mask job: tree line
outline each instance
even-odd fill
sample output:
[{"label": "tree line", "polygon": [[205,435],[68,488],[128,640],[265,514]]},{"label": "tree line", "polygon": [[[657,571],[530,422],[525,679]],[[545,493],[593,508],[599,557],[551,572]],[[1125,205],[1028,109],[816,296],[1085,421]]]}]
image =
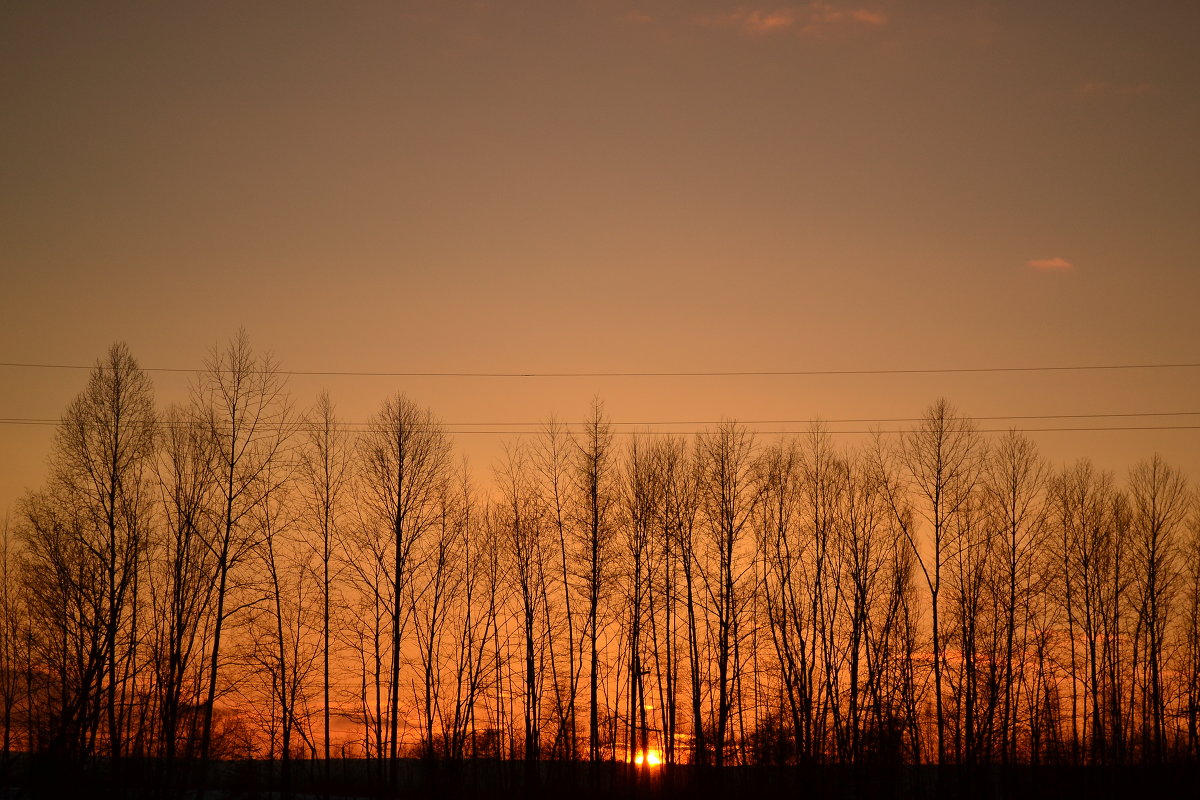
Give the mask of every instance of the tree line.
[{"label": "tree line", "polygon": [[401,394],[387,399],[361,431],[341,422],[328,394],[299,411],[277,364],[240,334],[211,351],[184,404],[158,409],[151,382],[122,343],[108,349],[56,428],[47,482],[21,500],[5,527],[0,563],[0,706],[5,760],[14,752],[207,764],[216,759],[366,759],[382,778],[396,775],[402,758],[625,761],[646,764],[1123,764],[1194,760],[1200,755],[1200,504],[1181,472],[1152,455],[1119,479],[1083,460],[1055,469],[1021,433],[987,437],[942,399],[908,430],[847,448],[822,427],[766,441],[732,420],[694,436],[615,434],[599,400],[581,424],[546,421],[537,435],[511,440],[485,486],[476,485],[436,415]]}]

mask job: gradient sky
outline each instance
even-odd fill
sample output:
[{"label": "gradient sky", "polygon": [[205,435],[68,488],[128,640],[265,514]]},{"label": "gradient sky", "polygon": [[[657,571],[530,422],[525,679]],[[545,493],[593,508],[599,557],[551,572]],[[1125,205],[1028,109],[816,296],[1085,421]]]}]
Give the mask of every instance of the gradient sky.
[{"label": "gradient sky", "polygon": [[[684,1],[447,2],[381,3],[5,3],[0,9],[0,361],[89,364],[113,341],[126,340],[144,367],[197,368],[206,350],[244,325],[254,344],[296,370],[571,372],[923,368],[1200,362],[1200,62],[1195,53],[1200,7],[1184,2],[984,2],[937,0],[771,4]],[[1154,371],[826,377],[489,379],[294,378],[302,405],[326,385],[346,418],[363,421],[389,393],[402,389],[451,423],[578,419],[598,394],[618,422],[910,417],[943,394],[971,416],[1200,411],[1200,369]],[[1035,438],[1056,464],[1085,454],[1118,473],[1156,450],[1200,480],[1200,430],[1043,434]],[[84,384],[86,372],[0,368],[0,417],[55,418]],[[53,428],[0,425],[0,513],[43,476]],[[501,437],[460,434],[459,446],[486,472]],[[186,396],[186,374],[154,374],[161,404]],[[1135,420],[1131,424],[1200,424],[1196,416]]]}]

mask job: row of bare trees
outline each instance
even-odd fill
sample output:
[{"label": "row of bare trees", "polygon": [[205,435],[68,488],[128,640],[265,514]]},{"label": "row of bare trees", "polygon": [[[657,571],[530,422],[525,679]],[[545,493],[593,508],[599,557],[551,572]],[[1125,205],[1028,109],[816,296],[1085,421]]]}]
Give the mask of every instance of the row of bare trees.
[{"label": "row of bare trees", "polygon": [[1085,460],[1054,470],[1019,433],[987,438],[942,400],[909,430],[844,448],[819,424],[803,435],[764,441],[732,421],[695,436],[616,435],[599,401],[581,425],[547,421],[539,435],[510,442],[487,487],[476,486],[436,416],[401,395],[386,400],[365,427],[341,423],[327,394],[298,413],[277,365],[240,335],[210,354],[186,404],[158,410],[149,380],[122,344],[111,347],[61,418],[45,487],[26,495],[6,529],[0,561],[0,703],[4,750],[206,763],[215,758],[248,757],[295,758],[366,757],[381,779],[397,776],[400,757],[621,760],[673,763],[1147,763],[1200,757],[1200,505],[1181,474],[1156,456],[1135,465],[1122,484]]}]

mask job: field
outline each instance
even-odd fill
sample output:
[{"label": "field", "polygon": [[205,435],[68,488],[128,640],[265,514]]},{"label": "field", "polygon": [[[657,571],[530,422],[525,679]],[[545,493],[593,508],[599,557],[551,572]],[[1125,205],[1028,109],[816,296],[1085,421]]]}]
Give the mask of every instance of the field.
[{"label": "field", "polygon": [[568,798],[572,800],[682,798],[829,798],[833,800],[968,798],[972,800],[1090,798],[1193,798],[1200,783],[1200,769],[1195,765],[1105,767],[1017,766],[1010,767],[920,766],[826,766],[701,768],[683,765],[643,769],[616,763],[583,763],[470,760],[461,762],[404,760],[393,782],[380,778],[373,765],[361,760],[307,761],[293,762],[289,781],[277,761],[222,761],[209,767],[206,792],[199,792],[200,777],[157,761],[124,762],[118,775],[111,764],[99,760],[83,767],[44,759],[14,761],[6,777],[5,797],[221,798],[296,798],[414,798]]}]

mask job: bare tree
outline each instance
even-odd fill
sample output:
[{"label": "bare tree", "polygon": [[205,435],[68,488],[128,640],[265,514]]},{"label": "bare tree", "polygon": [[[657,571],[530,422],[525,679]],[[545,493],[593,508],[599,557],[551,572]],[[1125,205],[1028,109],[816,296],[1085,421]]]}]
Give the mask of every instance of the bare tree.
[{"label": "bare tree", "polygon": [[452,507],[457,511],[456,527],[451,531],[456,539],[452,549],[458,562],[455,589],[447,592],[449,624],[456,626],[445,656],[453,671],[453,693],[442,706],[440,717],[444,751],[451,759],[462,760],[474,742],[475,711],[486,685],[487,671],[487,646],[495,625],[495,608],[480,608],[480,598],[490,598],[489,583],[499,580],[495,547],[485,527],[476,520],[474,496],[465,462],[460,469],[455,491],[457,496]]},{"label": "bare tree", "polygon": [[576,447],[574,455],[574,474],[582,572],[583,592],[587,610],[586,634],[589,644],[589,761],[598,761],[601,756],[599,704],[600,670],[599,631],[601,602],[607,587],[609,559],[614,531],[612,516],[615,504],[613,448],[610,424],[600,401],[595,400]]},{"label": "bare tree", "polygon": [[891,668],[902,606],[903,577],[895,574],[906,564],[897,558],[904,545],[880,487],[878,473],[864,453],[851,454],[846,463],[846,477],[838,514],[838,544],[844,577],[840,583],[846,596],[843,602],[846,632],[847,690],[845,735],[842,750],[846,761],[859,762],[869,757],[892,758],[898,757],[897,722],[902,716],[902,686],[898,686]]},{"label": "bare tree", "polygon": [[661,483],[654,460],[654,449],[642,443],[636,436],[631,439],[627,453],[623,486],[624,514],[624,579],[627,600],[626,623],[628,658],[628,706],[627,759],[632,762],[639,754],[643,760],[650,758],[649,733],[647,710],[646,676],[651,672],[645,666],[647,622],[651,617],[650,602],[653,598],[650,568],[652,531],[658,518],[661,501]]},{"label": "bare tree", "polygon": [[735,695],[739,674],[735,651],[744,621],[743,595],[746,591],[745,578],[750,568],[748,523],[755,504],[756,487],[753,472],[754,438],[745,428],[728,421],[714,431],[700,435],[696,441],[699,473],[698,490],[705,534],[705,568],[703,572],[705,594],[715,628],[713,640],[717,674],[714,743],[714,763],[718,768],[724,765],[730,717],[737,699]]},{"label": "bare tree", "polygon": [[1153,762],[1164,760],[1166,745],[1166,698],[1164,688],[1169,622],[1177,595],[1180,578],[1178,564],[1181,531],[1188,518],[1190,498],[1184,476],[1157,455],[1134,466],[1130,474],[1130,496],[1137,618],[1142,646],[1141,662],[1145,671],[1144,700],[1143,759]]},{"label": "bare tree", "polygon": [[993,552],[997,560],[999,585],[997,599],[1003,607],[1003,650],[998,657],[1003,669],[999,729],[1002,735],[1000,757],[1001,763],[1009,763],[1017,757],[1019,729],[1018,710],[1020,695],[1019,680],[1023,678],[1031,621],[1032,593],[1037,590],[1036,553],[1042,548],[1047,526],[1046,489],[1049,476],[1047,466],[1038,454],[1034,442],[1011,430],[996,443],[988,460],[984,481],[990,525],[996,532],[998,541]]},{"label": "bare tree", "polygon": [[[259,576],[257,592],[266,601],[250,607],[246,660],[255,667],[254,674],[269,680],[266,689],[269,708],[274,712],[265,720],[269,744],[268,757],[280,759],[283,796],[290,796],[292,785],[292,760],[298,751],[314,756],[316,749],[312,732],[312,679],[322,649],[315,634],[322,630],[322,597],[315,578],[314,555],[301,538],[294,482],[295,462],[269,463],[264,470],[265,492],[254,512],[260,542],[253,553]],[[296,739],[302,740],[303,748],[297,746]]]},{"label": "bare tree", "polygon": [[976,491],[968,497],[954,518],[947,537],[946,586],[947,613],[942,618],[947,621],[944,645],[957,652],[953,662],[946,665],[950,698],[953,702],[953,714],[949,720],[953,738],[955,761],[975,765],[990,746],[998,694],[998,634],[1001,602],[995,593],[993,532],[983,511],[982,493]]},{"label": "bare tree", "polygon": [[230,603],[230,593],[236,586],[233,573],[258,542],[255,512],[271,488],[270,467],[279,460],[288,458],[294,422],[285,380],[270,354],[255,357],[244,329],[223,347],[215,346],[205,361],[205,370],[192,387],[193,402],[212,440],[215,460],[216,499],[218,506],[212,540],[207,543],[215,558],[216,593],[200,751],[202,765],[206,765],[211,755],[214,706],[220,690],[219,675],[223,632],[228,619],[244,607],[238,603]]},{"label": "bare tree", "polygon": [[504,459],[495,472],[500,499],[496,506],[508,560],[507,572],[511,580],[518,608],[523,670],[521,698],[524,723],[523,754],[528,763],[541,757],[541,709],[544,669],[548,647],[549,624],[542,590],[545,584],[545,562],[548,548],[546,525],[546,513],[525,450],[518,442],[506,450]]},{"label": "bare tree", "polygon": [[[957,516],[965,512],[980,475],[980,440],[971,422],[960,416],[946,400],[940,399],[928,408],[916,428],[904,434],[891,459],[884,457],[881,472],[885,477],[883,486],[901,529],[914,554],[930,596],[933,672],[938,764],[946,763],[946,720],[944,706],[943,669],[945,665],[941,624],[939,617],[943,567],[949,554],[949,542]],[[929,535],[926,543],[921,535],[926,530]],[[924,523],[924,531],[917,528],[918,521]]]},{"label": "bare tree", "polygon": [[1182,647],[1181,670],[1183,674],[1182,709],[1185,728],[1184,756],[1190,758],[1200,757],[1200,493],[1194,492],[1191,501],[1191,508],[1186,535],[1182,548],[1181,567],[1184,582],[1182,588],[1184,609],[1180,617],[1182,628]]},{"label": "bare tree", "polygon": [[[693,664],[692,710],[694,722],[698,723],[701,700],[698,665],[691,655],[698,654],[699,645],[692,580],[694,559],[693,538],[697,514],[696,476],[685,439],[681,437],[664,437],[658,440],[654,453],[655,468],[661,496],[657,525],[661,557],[657,580],[650,585],[661,587],[656,596],[661,598],[661,618],[651,597],[652,634],[659,690],[665,760],[667,764],[677,763],[676,743],[679,718],[677,698],[681,664],[687,657]],[[678,638],[679,618],[682,603],[688,645],[686,655],[680,655]],[[693,724],[694,753],[705,753],[702,727]]]},{"label": "bare tree", "polygon": [[151,507],[148,476],[155,445],[155,413],[151,384],[123,343],[113,345],[92,371],[87,385],[66,410],[56,433],[49,488],[45,493],[28,497],[24,505],[25,575],[41,631],[63,643],[42,654],[70,659],[74,666],[60,665],[61,689],[56,742],[69,753],[92,753],[102,708],[106,724],[107,751],[116,764],[124,753],[133,682],[139,669],[138,645],[143,634],[138,629],[139,579],[149,533]]},{"label": "bare tree", "polygon": [[170,764],[180,753],[180,737],[186,742],[189,756],[194,754],[196,718],[185,711],[199,705],[203,682],[200,666],[205,639],[204,626],[210,615],[216,577],[215,557],[207,544],[215,539],[215,445],[202,420],[187,410],[172,406],[164,416],[165,427],[158,468],[162,530],[150,573],[153,616],[152,648],[162,753]]},{"label": "bare tree", "polygon": [[810,663],[811,642],[803,593],[804,549],[801,539],[801,457],[795,439],[788,438],[772,445],[763,452],[758,463],[759,500],[756,519],[757,545],[764,562],[763,572],[765,608],[791,729],[795,756],[807,759],[813,755],[813,705]]},{"label": "bare tree", "polygon": [[843,502],[849,476],[847,463],[833,448],[831,438],[821,425],[815,423],[804,440],[799,453],[801,518],[804,526],[798,577],[805,607],[801,614],[808,626],[808,658],[803,664],[806,684],[810,693],[810,756],[826,753],[829,749],[826,739],[830,730],[837,731],[842,727],[839,691],[838,650],[836,641],[841,572],[838,565],[839,507]]},{"label": "bare tree", "polygon": [[23,497],[0,545],[0,709],[4,770],[13,751],[45,752],[114,765],[148,754],[162,759],[160,793],[179,794],[189,782],[180,758],[265,757],[282,760],[285,794],[291,791],[292,758],[322,756],[329,776],[340,704],[362,728],[341,752],[367,756],[369,774],[399,786],[402,755],[523,759],[535,786],[539,759],[580,757],[583,677],[587,671],[588,759],[688,760],[697,765],[933,762],[964,763],[1153,764],[1200,757],[1200,501],[1179,471],[1155,455],[1130,469],[1127,490],[1083,459],[1052,476],[1031,440],[1014,432],[987,439],[942,399],[910,431],[866,449],[841,448],[822,426],[759,448],[751,432],[731,421],[695,437],[635,437],[620,449],[599,400],[577,430],[549,421],[531,447],[515,442],[493,473],[486,502],[476,497],[467,466],[450,467],[451,444],[436,417],[401,395],[389,399],[355,439],[324,394],[304,424],[293,417],[284,379],[271,358],[256,356],[242,333],[210,353],[187,406],[156,413],[149,383],[123,345],[108,350],[57,428],[47,484]]},{"label": "bare tree", "polygon": [[358,715],[362,725],[361,748],[373,776],[379,777],[373,770],[382,769],[386,755],[387,704],[384,697],[387,626],[393,603],[389,565],[393,563],[390,534],[372,519],[374,512],[364,499],[369,492],[365,489],[354,497],[356,517],[343,541],[342,562],[347,573],[348,593],[348,629],[344,635],[346,649],[355,654],[358,667]]},{"label": "bare tree", "polygon": [[552,417],[542,425],[542,433],[534,445],[533,456],[535,467],[540,475],[547,509],[557,537],[557,563],[554,578],[562,603],[562,613],[566,643],[565,694],[561,686],[562,680],[556,677],[555,686],[559,709],[559,729],[563,752],[570,761],[578,758],[578,701],[579,679],[582,668],[581,656],[578,652],[572,601],[575,592],[571,576],[570,563],[573,557],[568,536],[568,508],[570,485],[570,472],[571,440],[565,426]]},{"label": "bare tree", "polygon": [[456,485],[449,480],[442,485],[443,493],[439,499],[439,517],[419,546],[420,550],[412,566],[410,599],[421,677],[420,690],[416,698],[422,729],[422,754],[430,761],[439,756],[439,743],[446,744],[446,737],[435,729],[444,717],[443,706],[449,687],[444,685],[445,660],[452,657],[449,646],[452,613],[458,610],[455,599],[463,587],[465,578],[461,563],[467,543],[463,529],[468,511],[461,503],[465,498]]},{"label": "bare tree", "polygon": [[438,523],[447,478],[450,445],[440,424],[430,411],[421,409],[405,396],[399,395],[388,400],[372,419],[360,443],[359,459],[362,476],[362,498],[365,524],[374,530],[373,540],[382,544],[382,548],[375,551],[380,574],[389,581],[390,611],[388,645],[390,660],[388,692],[388,757],[393,781],[398,780],[400,721],[400,678],[406,618],[403,599],[408,591],[410,560],[416,544],[427,530]]},{"label": "bare tree", "polygon": [[1110,474],[1098,472],[1084,459],[1064,471],[1054,483],[1055,524],[1058,536],[1059,586],[1066,619],[1071,700],[1070,714],[1072,758],[1086,757],[1095,764],[1121,758],[1125,740],[1120,705],[1126,678],[1122,654],[1123,632],[1121,613],[1128,581],[1128,510],[1125,498],[1116,490]]},{"label": "bare tree", "polygon": [[339,544],[348,491],[352,489],[351,454],[348,434],[337,419],[334,405],[327,392],[321,392],[307,425],[307,441],[301,457],[300,468],[308,524],[314,534],[318,561],[321,601],[322,725],[323,756],[326,763],[326,780],[330,779],[329,764],[331,752],[330,717],[331,655],[333,640],[331,635],[334,583],[337,578],[336,550]]},{"label": "bare tree", "polygon": [[[32,698],[22,696],[22,659],[29,655],[23,652],[21,630],[22,609],[18,594],[16,544],[9,522],[9,516],[6,512],[0,531],[0,636],[0,717],[3,723],[2,763],[0,767],[5,782],[9,779],[10,759],[14,743],[14,718],[20,702],[24,700],[26,707]],[[27,751],[31,749],[27,730],[24,736],[17,736],[17,745]]]},{"label": "bare tree", "polygon": [[18,509],[22,520],[17,530],[21,546],[21,587],[29,610],[30,662],[43,665],[47,674],[43,694],[45,729],[34,735],[47,742],[49,752],[84,757],[92,755],[101,722],[103,680],[106,668],[106,652],[102,570],[86,540],[87,532],[70,499],[50,488],[24,496]]}]

